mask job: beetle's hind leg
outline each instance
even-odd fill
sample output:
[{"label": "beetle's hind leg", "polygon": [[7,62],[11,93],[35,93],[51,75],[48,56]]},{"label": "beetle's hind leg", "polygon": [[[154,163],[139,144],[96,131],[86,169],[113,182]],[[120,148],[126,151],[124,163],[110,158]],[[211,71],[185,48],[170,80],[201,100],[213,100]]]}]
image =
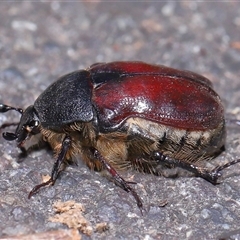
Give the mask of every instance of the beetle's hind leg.
[{"label": "beetle's hind leg", "polygon": [[154,153],[153,151],[151,158],[153,159],[160,164],[166,164],[173,165],[177,167],[180,167],[189,171],[193,173],[197,176],[202,178],[210,182],[215,185],[219,183],[217,181],[221,175],[221,171],[224,169],[229,167],[230,166],[240,162],[240,159],[235,160],[231,162],[225,164],[221,166],[217,166],[217,167],[211,170],[205,169],[207,168],[200,167],[194,164],[187,162],[182,161],[174,158],[169,157],[161,153],[162,152],[155,151]]}]

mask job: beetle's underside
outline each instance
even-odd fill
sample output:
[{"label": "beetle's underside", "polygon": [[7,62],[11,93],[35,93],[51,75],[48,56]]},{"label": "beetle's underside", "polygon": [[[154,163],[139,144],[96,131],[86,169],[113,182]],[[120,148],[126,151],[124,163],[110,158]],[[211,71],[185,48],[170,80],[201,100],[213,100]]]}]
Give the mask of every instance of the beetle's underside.
[{"label": "beetle's underside", "polygon": [[92,123],[74,123],[58,131],[58,132],[40,127],[43,139],[49,143],[57,156],[57,160],[53,167],[51,179],[47,182],[36,186],[29,195],[31,196],[41,187],[50,183],[54,183],[61,168],[63,162],[80,156],[83,161],[87,164],[89,168],[99,171],[106,169],[108,170],[118,185],[119,185],[125,190],[132,193],[137,201],[139,207],[141,208],[142,204],[140,199],[136,193],[129,185],[116,171],[126,168],[132,168],[139,171],[161,175],[168,177],[176,177],[178,172],[175,167],[179,167],[188,170],[198,176],[202,177],[215,184],[219,176],[219,172],[208,171],[204,166],[200,165],[204,160],[208,160],[217,153],[224,143],[225,128],[223,123],[219,125],[217,129],[202,131],[190,131],[178,129],[159,124],[139,118],[129,118],[118,130],[111,133],[98,133],[95,129]]},{"label": "beetle's underside", "polygon": [[[199,172],[206,170],[199,163],[206,159],[207,160],[218,153],[224,142],[225,130],[224,123],[220,124],[217,129],[202,131],[191,131],[174,128],[159,124],[139,118],[129,118],[118,131],[110,133],[98,133],[91,123],[75,123],[65,127],[63,132],[58,132],[47,129],[41,128],[41,132],[45,140],[49,143],[58,157],[62,149],[62,143],[68,135],[71,139],[71,144],[66,154],[66,161],[80,155],[81,159],[92,169],[99,171],[105,168],[103,164],[94,156],[93,149],[96,149],[101,155],[111,166],[117,170],[127,168],[131,168],[143,172],[152,173],[158,175],[162,175],[166,177],[172,177],[176,175],[176,171],[168,170],[177,167],[184,167],[193,165],[198,167]],[[154,154],[158,152],[165,156],[175,160],[175,163],[171,160],[167,161],[159,161]]]},{"label": "beetle's underside", "polygon": [[101,163],[96,159],[92,153],[91,149],[97,149],[104,158],[113,167],[119,170],[126,168],[133,168],[140,171],[167,176],[162,171],[161,167],[157,168],[157,165],[171,167],[177,164],[162,163],[154,159],[153,153],[157,151],[168,157],[187,163],[197,165],[200,160],[208,159],[217,154],[224,143],[224,138],[225,132],[224,123],[220,125],[217,129],[202,131],[189,131],[166,126],[139,118],[129,118],[121,128],[111,133],[97,133],[92,124],[93,123],[75,123],[65,128],[63,133],[57,132],[42,128],[41,131],[44,139],[50,144],[57,156],[60,152],[62,147],[62,143],[67,134],[71,139],[71,145],[66,154],[66,160],[80,155],[81,157],[91,169],[100,171],[103,167]]}]

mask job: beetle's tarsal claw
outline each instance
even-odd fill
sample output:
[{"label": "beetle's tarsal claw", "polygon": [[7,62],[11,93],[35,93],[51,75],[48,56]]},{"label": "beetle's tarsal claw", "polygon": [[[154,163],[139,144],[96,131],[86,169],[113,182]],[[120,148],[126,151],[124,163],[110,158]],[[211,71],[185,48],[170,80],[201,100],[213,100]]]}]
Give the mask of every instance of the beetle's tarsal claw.
[{"label": "beetle's tarsal claw", "polygon": [[37,185],[29,192],[28,199],[29,199],[35,194],[39,191],[39,189],[43,187],[51,184],[53,185],[55,182],[51,177],[49,180],[41,184]]}]

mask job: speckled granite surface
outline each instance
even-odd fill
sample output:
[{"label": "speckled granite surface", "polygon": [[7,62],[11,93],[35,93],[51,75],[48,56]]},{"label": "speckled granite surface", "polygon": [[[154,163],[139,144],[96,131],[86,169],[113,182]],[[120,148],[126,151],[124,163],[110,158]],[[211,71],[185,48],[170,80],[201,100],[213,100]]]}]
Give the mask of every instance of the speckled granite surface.
[{"label": "speckled granite surface", "polygon": [[[33,2],[0,2],[0,102],[24,108],[33,103],[37,96],[52,82],[59,76],[74,70],[87,67],[96,62],[123,60],[138,60],[166,65],[197,72],[209,78],[222,98],[226,109],[227,118],[240,118],[240,1],[214,2],[204,1],[200,3],[188,1],[135,3],[131,2],[101,2],[91,3],[87,1],[70,3],[58,2],[39,3]],[[221,185],[214,186],[200,178],[188,178],[168,179],[132,172],[125,173],[126,177],[139,183],[136,188],[143,200],[146,210],[143,217],[131,196],[97,173],[91,172],[81,163],[77,166],[70,166],[61,174],[54,187],[44,189],[31,199],[27,200],[27,195],[33,186],[41,181],[41,176],[50,173],[53,162],[51,151],[43,150],[31,153],[28,157],[18,160],[19,152],[14,143],[5,141],[1,136],[0,141],[0,237],[16,236],[22,234],[28,234],[66,228],[63,224],[49,222],[49,218],[53,215],[53,203],[58,200],[66,201],[71,199],[83,204],[86,210],[84,216],[93,225],[100,222],[108,222],[110,229],[103,233],[94,233],[89,237],[83,234],[82,239],[240,239],[240,166],[236,165],[224,171]],[[214,162],[223,163],[240,157],[240,127],[233,124],[227,128],[226,150]],[[0,114],[0,124],[18,120],[18,113]],[[159,206],[166,198],[169,204],[163,208]]]}]

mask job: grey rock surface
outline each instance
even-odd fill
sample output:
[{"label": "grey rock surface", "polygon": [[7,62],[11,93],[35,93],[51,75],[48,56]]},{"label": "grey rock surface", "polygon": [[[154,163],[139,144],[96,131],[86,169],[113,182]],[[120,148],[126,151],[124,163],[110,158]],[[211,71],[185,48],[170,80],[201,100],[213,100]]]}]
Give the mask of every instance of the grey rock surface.
[{"label": "grey rock surface", "polygon": [[[25,108],[33,103],[40,93],[59,76],[77,69],[85,68],[96,62],[105,62],[119,60],[139,60],[194,71],[207,77],[213,82],[215,89],[223,99],[227,118],[240,118],[240,80],[240,1],[215,2],[173,1],[159,2],[76,2],[0,2],[0,101],[13,106]],[[83,235],[83,239],[232,239],[240,239],[240,164],[224,170],[221,184],[214,186],[200,178],[186,178],[168,179],[129,171],[124,173],[125,178],[138,183],[135,187],[142,199],[146,210],[142,216],[133,198],[98,173],[92,172],[80,162],[77,166],[70,166],[62,173],[53,187],[45,188],[28,201],[27,196],[32,187],[40,182],[43,174],[50,174],[54,160],[51,151],[45,149],[33,152],[25,158],[19,159],[19,152],[14,142],[8,142],[0,137],[0,237],[17,236],[68,228],[64,224],[50,222],[48,217],[53,216],[53,203],[58,200],[64,201],[71,200],[82,203],[86,209],[84,215],[92,225],[101,222],[108,222],[110,229],[103,233],[93,233],[90,237]],[[233,124],[227,126],[226,151],[214,160],[214,164],[221,164],[240,157],[239,125]],[[6,114],[0,114],[0,125],[9,122],[17,122],[20,116],[16,113],[10,112]],[[164,207],[159,206],[165,199],[169,203]]]}]

